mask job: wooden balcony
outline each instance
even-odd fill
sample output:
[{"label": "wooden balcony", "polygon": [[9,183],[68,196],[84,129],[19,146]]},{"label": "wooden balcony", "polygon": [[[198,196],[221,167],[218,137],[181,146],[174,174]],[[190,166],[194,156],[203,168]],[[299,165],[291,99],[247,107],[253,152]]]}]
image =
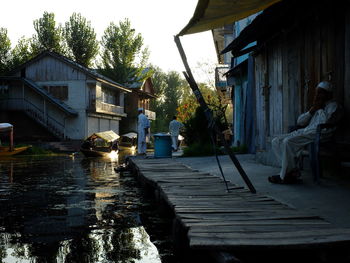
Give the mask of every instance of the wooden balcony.
[{"label": "wooden balcony", "polygon": [[156,113],[152,111],[149,110],[145,110],[145,114],[148,118],[150,120],[156,120]]},{"label": "wooden balcony", "polygon": [[127,116],[125,112],[124,111],[124,107],[106,103],[102,102],[97,102],[97,103],[93,100],[91,100],[89,104],[89,106],[87,110],[91,112],[102,113],[119,116],[125,117]]}]

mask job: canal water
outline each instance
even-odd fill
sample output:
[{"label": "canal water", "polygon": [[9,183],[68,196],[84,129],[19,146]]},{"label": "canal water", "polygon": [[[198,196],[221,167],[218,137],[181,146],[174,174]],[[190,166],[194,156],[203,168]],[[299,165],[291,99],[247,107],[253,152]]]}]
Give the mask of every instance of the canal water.
[{"label": "canal water", "polygon": [[[143,196],[134,179],[130,174],[119,174],[113,169],[118,167],[121,161],[116,158],[112,159],[86,158],[79,155],[68,156],[20,157],[0,160],[0,262],[143,262],[147,263],[170,262],[175,262],[170,250],[169,242],[165,234],[160,238],[149,233],[148,229],[154,229],[162,227],[162,220],[156,217],[155,209]],[[152,226],[146,225],[147,220]]]}]

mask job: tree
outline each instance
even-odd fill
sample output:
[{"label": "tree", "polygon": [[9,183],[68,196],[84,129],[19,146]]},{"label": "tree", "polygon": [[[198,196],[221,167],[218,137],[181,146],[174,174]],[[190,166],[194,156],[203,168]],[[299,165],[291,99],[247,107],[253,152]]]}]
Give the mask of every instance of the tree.
[{"label": "tree", "polygon": [[66,40],[69,50],[72,54],[75,61],[80,64],[87,67],[91,66],[93,60],[98,53],[99,47],[98,41],[96,39],[96,34],[91,26],[90,21],[87,21],[86,18],[82,17],[80,13],[73,13],[69,20],[65,25],[65,34]]},{"label": "tree", "polygon": [[60,25],[56,27],[55,17],[54,13],[49,13],[45,11],[42,18],[34,20],[33,24],[37,34],[33,36],[31,46],[33,51],[35,55],[39,53],[44,50],[48,50],[56,52],[62,54],[66,54],[66,50],[63,36],[63,29]]},{"label": "tree", "polygon": [[10,58],[11,42],[7,34],[7,29],[5,28],[0,28],[0,75],[4,75],[9,69],[10,64]]},{"label": "tree", "polygon": [[216,65],[215,63],[208,60],[204,61],[198,62],[197,63],[193,70],[193,74],[197,80],[197,76],[200,80],[201,78],[201,83],[205,83],[206,85],[210,87],[214,87],[215,85],[215,71]]},{"label": "tree", "polygon": [[164,95],[165,99],[164,101],[165,113],[165,118],[167,122],[171,121],[173,116],[176,115],[176,110],[180,102],[180,100],[182,96],[185,83],[184,79],[181,78],[178,72],[173,71],[169,71],[167,75],[166,80],[166,87],[164,91]]},{"label": "tree", "polygon": [[[186,87],[184,90],[183,95],[180,102],[178,107],[177,110],[178,117],[181,122],[185,122],[190,118],[192,117],[196,110],[199,105],[199,104],[190,87]],[[220,101],[216,92],[205,84],[203,83],[199,83],[199,89],[201,92],[206,102],[211,109],[220,105]]]},{"label": "tree", "polygon": [[103,49],[102,56],[102,67],[100,67],[101,73],[122,84],[126,84],[130,83],[141,74],[142,70],[144,69],[148,59],[148,49],[142,49],[143,43],[143,39],[140,33],[136,34],[135,29],[131,28],[130,20],[126,19],[117,25],[112,22],[106,29],[102,38],[102,45]]},{"label": "tree", "polygon": [[23,37],[19,39],[17,44],[13,50],[11,52],[11,68],[15,68],[20,65],[27,61],[33,57],[33,53],[32,53],[30,45],[31,43],[30,39],[26,39],[23,35]]},{"label": "tree", "polygon": [[180,77],[179,73],[173,71],[165,73],[158,67],[153,67],[153,85],[158,99],[151,101],[151,110],[155,111],[157,116],[156,120],[152,122],[152,130],[159,132],[167,132],[169,123],[174,115],[176,115],[176,110],[183,94],[183,92],[186,86],[184,79]]},{"label": "tree", "polygon": [[151,129],[158,132],[162,131],[166,131],[167,124],[166,124],[164,116],[165,116],[164,101],[165,101],[164,92],[166,88],[166,75],[160,68],[155,66],[151,66],[153,72],[152,81],[153,82],[154,92],[158,99],[154,99],[150,101],[150,109],[155,112],[157,117],[155,121],[151,122]]}]

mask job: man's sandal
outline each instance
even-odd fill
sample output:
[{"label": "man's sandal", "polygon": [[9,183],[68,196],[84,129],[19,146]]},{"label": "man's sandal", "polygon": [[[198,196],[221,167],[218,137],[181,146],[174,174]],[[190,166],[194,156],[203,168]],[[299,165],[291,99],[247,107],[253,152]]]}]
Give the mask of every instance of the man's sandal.
[{"label": "man's sandal", "polygon": [[281,179],[279,175],[274,175],[269,177],[268,178],[269,182],[277,184],[282,184],[284,183],[282,179]]},{"label": "man's sandal", "polygon": [[296,176],[287,176],[283,179],[281,179],[279,175],[274,175],[269,177],[268,178],[269,182],[276,184],[295,184],[302,183],[302,179],[301,179]]}]

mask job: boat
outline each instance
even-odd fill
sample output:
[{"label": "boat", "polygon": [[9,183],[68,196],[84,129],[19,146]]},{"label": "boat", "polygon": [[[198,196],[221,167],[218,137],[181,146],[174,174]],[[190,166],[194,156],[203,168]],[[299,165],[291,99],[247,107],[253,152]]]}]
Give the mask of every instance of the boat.
[{"label": "boat", "polygon": [[121,135],[120,139],[119,140],[119,149],[125,151],[134,151],[136,150],[137,138],[137,133],[133,132],[128,132],[128,133]]},{"label": "boat", "polygon": [[30,146],[14,147],[12,151],[9,149],[12,149],[8,146],[0,146],[0,157],[6,156],[10,156],[18,154],[30,148],[32,147]]},{"label": "boat", "polygon": [[12,156],[20,153],[26,150],[32,146],[30,145],[28,146],[14,147],[13,138],[13,125],[9,123],[0,123],[0,133],[9,133],[10,143],[10,145],[8,146],[0,146],[0,157]]},{"label": "boat", "polygon": [[86,139],[82,144],[80,150],[86,157],[108,157],[113,153],[118,153],[119,149],[118,143],[118,139],[121,137],[113,131],[109,129],[109,131],[94,133],[87,138]]}]

